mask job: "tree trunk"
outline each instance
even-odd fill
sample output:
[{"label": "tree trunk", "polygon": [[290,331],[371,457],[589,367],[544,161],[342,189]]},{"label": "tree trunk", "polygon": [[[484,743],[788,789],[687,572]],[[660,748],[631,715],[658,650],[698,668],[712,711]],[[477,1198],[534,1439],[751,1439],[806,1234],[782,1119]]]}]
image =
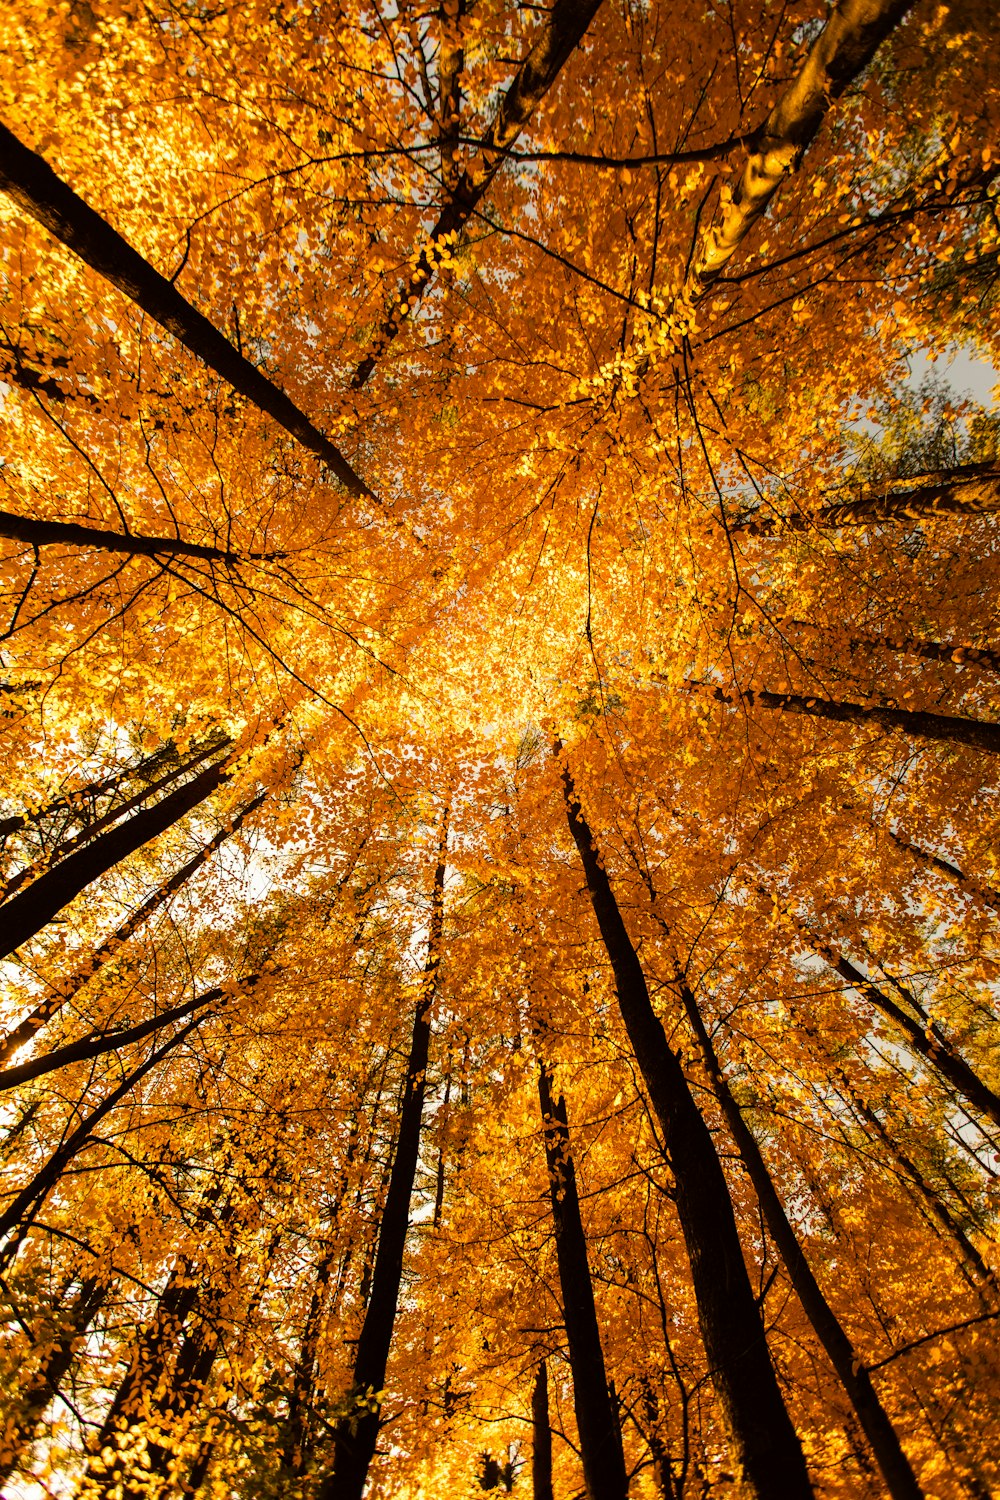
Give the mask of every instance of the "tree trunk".
[{"label": "tree trunk", "polygon": [[309,450],[318,456],[353,495],[371,494],[340,451],[282,391],[248,360],[199,312],[115,230],[59,178],[42,158],[24,146],[6,127],[0,126],[0,188],[49,232],[131,300],[260,410],[268,414]]},{"label": "tree trunk", "polygon": [[41,930],[56,914],[90,884],[130,854],[172,826],[226,782],[233,774],[230,762],[222,761],[207,768],[153,806],[137,813],[124,824],[109,830],[53,867],[0,907],[0,957],[10,954],[21,944]]},{"label": "tree trunk", "polygon": [[28,881],[72,853],[156,795],[164,791],[210,756],[229,745],[228,738],[216,738],[199,749],[187,760],[175,766],[157,780],[145,786],[117,806],[109,809],[76,832],[61,840],[38,860],[7,881],[0,891],[0,902],[5,903]]},{"label": "tree trunk", "polygon": [[979,896],[985,903],[1000,911],[1000,892],[968,875],[950,861],[921,848],[889,828],[883,829],[895,845],[921,863],[937,871],[965,892]]},{"label": "tree trunk", "polygon": [[909,1015],[832,945],[811,932],[807,934],[817,954],[904,1033],[908,1044],[964,1098],[996,1124],[1000,1125],[1000,1097],[983,1082],[972,1068],[954,1049],[935,1022],[925,1017],[915,997],[908,995],[910,1002],[923,1018],[923,1024]]},{"label": "tree trunk", "polygon": [[586,1491],[589,1500],[625,1500],[628,1486],[618,1414],[609,1390],[589,1266],[564,1098],[553,1099],[552,1078],[545,1061],[539,1056],[537,1081],[563,1310],[573,1381],[574,1400]]},{"label": "tree trunk", "polygon": [[[848,701],[827,699],[811,695],[748,688],[739,695],[741,700],[752,706],[756,703],[766,708],[842,722],[873,724],[888,729],[898,729],[916,739],[967,745],[992,754],[1000,754],[1000,723],[996,723],[922,710],[902,709],[885,705],[864,705]],[[721,687],[711,687],[712,694],[718,701],[728,704],[736,700]],[[689,686],[700,687],[707,685],[693,682]]]},{"label": "tree trunk", "polygon": [[747,535],[774,536],[803,531],[817,527],[830,528],[876,524],[883,522],[931,520],[940,515],[975,515],[1000,511],[1000,470],[995,459],[872,486],[855,499],[824,505],[813,511],[801,511],[786,517],[764,517],[735,523],[732,529]]},{"label": "tree trunk", "polygon": [[[225,840],[240,829],[245,821],[266,799],[268,793],[266,789],[248,804],[181,868],[155,891],[96,949],[87,965],[60,986],[58,991],[44,1000],[0,1042],[0,1067],[7,1063],[22,1046],[32,1039],[73,996],[97,974],[104,965],[117,956],[121,946],[198,871]],[[0,1073],[0,1089],[4,1074]]]},{"label": "tree trunk", "polygon": [[806,1500],[813,1492],[800,1445],[781,1395],[767,1346],[762,1317],[749,1280],[726,1182],[709,1132],[697,1108],[681,1066],[652,1007],[645,978],[575,790],[568,766],[563,762],[562,779],[569,828],[581,859],[591,902],[611,965],[623,1020],[660,1126],[676,1185],[676,1205],[689,1258],[703,1339],[721,1410],[730,1432],[739,1481],[756,1500]]},{"label": "tree trunk", "polygon": [[38,824],[61,813],[83,817],[82,810],[89,802],[93,811],[99,798],[115,791],[125,782],[158,769],[176,751],[169,741],[139,762],[137,766],[122,768],[103,780],[89,783],[38,808],[16,816],[0,819],[0,838],[4,838],[31,824]]},{"label": "tree trunk", "polygon": [[20,542],[33,549],[53,545],[147,557],[186,557],[236,567],[245,562],[270,557],[275,554],[241,554],[213,546],[186,541],[180,538],[160,537],[119,532],[77,523],[30,518],[0,509],[0,538]]},{"label": "tree trunk", "polygon": [[30,1450],[40,1423],[51,1400],[59,1391],[60,1383],[69,1369],[81,1340],[85,1338],[93,1320],[103,1305],[108,1293],[108,1285],[102,1278],[90,1277],[83,1282],[71,1308],[65,1329],[17,1399],[17,1412],[9,1417],[0,1448],[0,1485],[4,1485],[13,1473],[21,1472],[30,1455]]},{"label": "tree trunk", "polygon": [[870,1378],[816,1280],[785,1210],[756,1140],[733,1097],[691,990],[681,977],[677,983],[689,1022],[694,1031],[710,1083],[754,1188],[765,1221],[807,1318],[828,1356],[868,1438],[890,1495],[896,1500],[923,1500],[923,1492]]},{"label": "tree trunk", "polygon": [[911,8],[914,0],[840,0],[812,45],[799,72],[793,77],[757,134],[752,151],[734,188],[721,200],[696,256],[692,257],[682,293],[694,301],[709,291],[788,175],[795,172],[831,105],[869,64],[880,44]]},{"label": "tree trunk", "polygon": [[418,302],[434,274],[438,247],[456,240],[488,190],[524,127],[581,40],[602,0],[556,0],[539,27],[540,34],[518,68],[481,143],[474,163],[461,173],[442,206],[437,221],[406,283],[397,295],[380,328],[376,341],[354,371],[352,388],[362,387]]},{"label": "tree trunk", "polygon": [[8,1206],[0,1217],[0,1240],[16,1233],[0,1254],[0,1272],[10,1264],[34,1216],[68,1164],[87,1142],[98,1125],[158,1063],[181,1044],[200,1023],[203,1017],[195,1017],[179,1032],[169,1039],[126,1076],[122,1083],[97,1106],[66,1139]]},{"label": "tree trunk", "polygon": [[549,1415],[547,1370],[544,1358],[538,1366],[532,1392],[532,1500],[554,1500],[552,1458],[552,1438]]},{"label": "tree trunk", "polygon": [[436,992],[442,944],[447,812],[443,820],[438,862],[435,870],[427,956],[420,998],[415,1012],[393,1163],[381,1223],[369,1297],[356,1352],[350,1396],[356,1399],[356,1409],[338,1422],[334,1437],[333,1468],[319,1486],[319,1500],[361,1500],[381,1426],[381,1402],[400,1291],[411,1196],[417,1168],[430,1040],[430,1009]]},{"label": "tree trunk", "polygon": [[259,982],[261,974],[251,974],[239,980],[234,988],[215,988],[132,1026],[91,1034],[26,1062],[0,1072],[0,1093],[73,1063],[92,1059],[134,1044],[197,1011],[203,1011],[205,1006],[218,1002],[215,1010],[199,1016],[199,1023],[219,1013],[238,991],[246,992]]}]

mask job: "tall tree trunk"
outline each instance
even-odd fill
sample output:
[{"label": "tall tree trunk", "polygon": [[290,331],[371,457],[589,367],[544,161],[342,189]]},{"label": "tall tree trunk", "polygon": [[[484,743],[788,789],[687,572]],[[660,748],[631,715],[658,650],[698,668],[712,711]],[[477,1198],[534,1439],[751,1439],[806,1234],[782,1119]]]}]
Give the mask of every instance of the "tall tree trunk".
[{"label": "tall tree trunk", "polygon": [[810,1324],[828,1356],[868,1438],[890,1495],[896,1500],[923,1500],[923,1492],[870,1378],[816,1280],[785,1210],[756,1140],[733,1097],[692,991],[684,979],[678,976],[678,987],[690,1026],[694,1032],[711,1086],[754,1188],[767,1227]]},{"label": "tall tree trunk", "polygon": [[124,824],[110,829],[57,864],[0,907],[0,957],[10,954],[21,944],[41,930],[59,911],[94,881],[130,854],[175,824],[228,780],[233,774],[232,762],[227,759],[207,768],[150,808],[143,809]]},{"label": "tall tree trunk", "polygon": [[83,1281],[70,1309],[64,1330],[18,1397],[16,1411],[8,1420],[0,1442],[0,1485],[5,1484],[12,1474],[21,1471],[28,1460],[39,1425],[52,1398],[58,1394],[60,1384],[70,1367],[80,1343],[86,1336],[91,1324],[107,1298],[109,1288],[105,1279],[92,1276]]},{"label": "tall tree trunk", "polygon": [[274,556],[266,553],[240,554],[226,549],[176,538],[151,536],[129,532],[124,533],[77,523],[31,518],[0,509],[0,538],[20,542],[32,549],[53,545],[147,557],[188,557],[203,561],[216,562],[230,568],[237,567],[242,563]]},{"label": "tall tree trunk", "polygon": [[455,240],[478,207],[517,139],[585,33],[602,0],[555,0],[538,29],[539,35],[516,72],[480,145],[473,165],[461,173],[445,199],[436,222],[410,276],[395,297],[375,341],[354,372],[351,384],[356,390],[364,385],[422,296],[435,271],[438,247]]},{"label": "tall tree trunk", "polygon": [[157,770],[175,752],[172,744],[168,742],[140,761],[136,766],[123,767],[104,779],[87,783],[71,792],[60,795],[50,802],[20,814],[0,820],[0,839],[31,825],[36,825],[60,814],[83,818],[83,809],[89,804],[91,811],[91,821],[97,817],[96,804],[102,797],[114,792],[126,782]]},{"label": "tall tree trunk", "polygon": [[416,1005],[393,1163],[380,1228],[369,1299],[357,1346],[350,1396],[357,1399],[357,1408],[338,1423],[334,1437],[333,1468],[320,1485],[319,1500],[361,1500],[381,1426],[381,1401],[400,1291],[411,1196],[417,1168],[430,1040],[430,1009],[436,992],[442,948],[447,811],[443,820],[438,860],[434,877],[428,947],[420,999]]},{"label": "tall tree trunk", "polygon": [[91,1034],[50,1052],[0,1072],[0,1093],[75,1062],[92,1059],[131,1045],[214,1003],[216,1009],[199,1017],[199,1023],[218,1014],[237,992],[245,992],[256,985],[262,976],[258,973],[245,976],[232,987],[216,987],[188,1001],[166,1010],[135,1025]]},{"label": "tall tree trunk", "polygon": [[921,1018],[917,1020],[909,1014],[830,943],[797,923],[807,935],[815,952],[903,1033],[909,1046],[964,1098],[996,1124],[1000,1125],[1000,1097],[982,1081],[974,1070],[955,1050],[936,1022],[926,1016],[915,997],[906,992],[908,999]]},{"label": "tall tree trunk", "polygon": [[837,722],[871,724],[888,729],[898,729],[916,739],[966,745],[993,754],[1000,754],[1000,724],[986,721],[922,710],[902,709],[885,705],[865,705],[843,700],[832,700],[812,695],[747,688],[736,698],[721,687],[692,682],[688,685],[693,688],[708,686],[713,697],[726,704],[739,701],[789,713],[817,717]]},{"label": "tall tree trunk", "polygon": [[582,862],[591,903],[613,971],[621,1013],[663,1135],[676,1186],[676,1205],[690,1263],[701,1329],[722,1413],[729,1428],[739,1481],[756,1500],[807,1500],[813,1493],[799,1441],[784,1404],[770,1358],[761,1315],[747,1273],[728,1189],[711,1136],[696,1106],[681,1065],[652,1006],[643,972],[564,760],[562,778],[568,825]]},{"label": "tall tree trunk", "polygon": [[[995,672],[1000,670],[1000,651],[968,645],[960,642],[924,640],[902,635],[892,636],[876,635],[860,632],[854,627],[824,627],[810,621],[795,619],[773,621],[778,626],[791,625],[802,630],[810,630],[830,640],[837,649],[868,653],[879,649],[954,665],[974,665]],[[1000,475],[998,475],[998,508],[1000,508]]]},{"label": "tall tree trunk", "polygon": [[0,902],[6,903],[26,882],[65,858],[156,795],[163,792],[180,778],[193,770],[206,759],[229,745],[229,738],[215,739],[196,750],[192,756],[172,768],[157,780],[143,787],[124,802],[108,810],[73,834],[62,840],[39,860],[25,868],[5,883],[0,892]]},{"label": "tall tree trunk", "polygon": [[[942,1199],[912,1159],[894,1138],[877,1113],[859,1093],[848,1076],[830,1055],[817,1030],[797,1006],[792,1008],[798,1026],[805,1032],[822,1056],[822,1065],[841,1090],[855,1112],[877,1139],[881,1149],[893,1161],[904,1183],[908,1185],[928,1216],[943,1234],[952,1241],[962,1262],[967,1262],[978,1281],[986,1283],[1000,1291],[996,1276]],[[975,1284],[971,1274],[966,1277],[971,1284]]]},{"label": "tall tree trunk", "polygon": [[[95,950],[87,964],[59,986],[58,991],[45,999],[0,1042],[0,1067],[8,1063],[12,1056],[44,1027],[108,962],[117,956],[120,949],[207,861],[229,837],[240,829],[246,820],[266,799],[269,792],[265,789],[222,828],[188,861],[155,891]],[[0,1088],[4,1075],[0,1072]]]},{"label": "tall tree trunk", "polygon": [[948,860],[923,849],[889,828],[883,830],[896,846],[924,865],[937,871],[965,892],[979,896],[985,903],[1000,911],[1000,892],[975,878],[966,874],[958,867]]},{"label": "tall tree trunk", "polygon": [[758,220],[762,217],[777,190],[797,168],[832,104],[868,65],[881,43],[912,7],[914,0],[840,0],[812,45],[800,70],[792,79],[755,137],[751,154],[731,192],[722,198],[696,255],[692,255],[683,293],[694,301],[709,290]]},{"label": "tall tree trunk", "polygon": [[0,125],[0,188],[55,237],[124,294],[234,388],[320,458],[353,495],[371,494],[342,453],[272,381],[250,362],[146,260],[60,178],[41,157],[23,145],[6,127]]},{"label": "tall tree trunk", "polygon": [[538,1365],[532,1391],[531,1407],[532,1411],[532,1500],[554,1500],[552,1454],[552,1438],[549,1414],[547,1368],[544,1358]]},{"label": "tall tree trunk", "polygon": [[538,1059],[537,1081],[563,1310],[573,1381],[574,1403],[581,1450],[585,1488],[589,1500],[625,1500],[628,1488],[619,1418],[609,1390],[589,1266],[564,1097],[553,1098],[552,1077],[543,1058]]},{"label": "tall tree trunk", "polygon": [[804,510],[785,517],[761,517],[734,523],[733,530],[749,535],[774,536],[822,527],[858,526],[890,521],[924,521],[943,515],[975,515],[1000,511],[1000,469],[995,459],[871,486],[854,499],[823,505],[812,511]]},{"label": "tall tree trunk", "polygon": [[160,1061],[181,1045],[200,1023],[203,1017],[197,1016],[156,1050],[142,1063],[130,1072],[117,1087],[68,1136],[0,1215],[0,1240],[14,1234],[0,1254],[0,1272],[14,1259],[24,1235],[45,1198],[59,1179],[68,1164],[87,1143],[98,1125]]}]

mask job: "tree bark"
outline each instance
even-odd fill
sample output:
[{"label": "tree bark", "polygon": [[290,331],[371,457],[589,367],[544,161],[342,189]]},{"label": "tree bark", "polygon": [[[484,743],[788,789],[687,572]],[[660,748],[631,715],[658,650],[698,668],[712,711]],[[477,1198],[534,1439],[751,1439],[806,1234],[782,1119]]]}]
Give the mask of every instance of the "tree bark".
[{"label": "tree bark", "polygon": [[242,554],[209,545],[185,541],[181,538],[157,537],[132,533],[122,533],[78,523],[32,519],[0,509],[0,538],[16,541],[36,549],[43,546],[57,545],[147,557],[188,557],[235,567],[246,562],[274,558],[278,554],[256,553]]},{"label": "tree bark", "polygon": [[564,1318],[573,1380],[574,1401],[587,1500],[625,1500],[628,1486],[618,1414],[609,1389],[589,1266],[564,1097],[553,1098],[551,1074],[543,1058],[538,1058],[537,1083]]},{"label": "tree bark", "polygon": [[434,276],[437,247],[455,241],[485,195],[516,140],[585,33],[602,0],[556,0],[539,28],[540,34],[516,72],[479,147],[477,164],[462,172],[446,198],[427,243],[405,285],[397,295],[380,328],[377,339],[354,372],[352,388],[362,388]]},{"label": "tree bark", "polygon": [[[831,700],[811,695],[746,688],[738,697],[746,703],[784,712],[822,718],[836,722],[871,724],[887,729],[898,729],[916,739],[966,745],[991,754],[1000,754],[1000,724],[922,710],[912,710],[880,705],[865,705],[843,700]],[[691,687],[709,686],[718,701],[729,704],[735,699],[721,687],[692,682]]]},{"label": "tree bark", "polygon": [[9,1418],[0,1449],[0,1485],[4,1485],[13,1473],[21,1472],[28,1459],[39,1425],[52,1398],[58,1394],[60,1383],[69,1369],[77,1349],[108,1295],[108,1284],[100,1277],[89,1277],[83,1282],[70,1310],[65,1328],[19,1397],[16,1414]]},{"label": "tree bark", "polygon": [[[195,874],[226,839],[239,830],[248,817],[263,803],[269,793],[265,790],[248,804],[178,871],[159,887],[95,950],[88,963],[60,987],[57,993],[46,998],[0,1042],[0,1069],[53,1018],[69,1000],[95,976],[103,966],[116,956],[123,944]],[[5,1074],[0,1071],[0,1089]]]},{"label": "tree bark", "polygon": [[0,903],[5,903],[31,879],[56,862],[63,859],[157,794],[162,792],[209,757],[229,745],[228,739],[213,741],[197,750],[191,757],[172,768],[156,781],[149,783],[123,802],[88,822],[75,833],[63,839],[40,859],[27,866],[5,883],[0,891]]},{"label": "tree bark", "polygon": [[712,1139],[694,1101],[681,1066],[654,1011],[639,958],[630,939],[565,761],[561,776],[569,828],[581,858],[590,899],[612,968],[622,1017],[661,1129],[676,1185],[676,1204],[689,1259],[702,1334],[722,1413],[730,1432],[738,1479],[755,1500],[803,1500],[814,1495],[799,1442],[783,1401],[769,1354],[762,1319],[746,1269],[728,1189]]},{"label": "tree bark", "polygon": [[733,190],[723,196],[686,277],[683,294],[694,302],[708,291],[764,212],[783,181],[796,171],[832,104],[867,66],[880,45],[911,8],[914,0],[840,0],[808,53],[803,64],[756,135],[753,150]]},{"label": "tree bark", "polygon": [[222,333],[178,292],[173,282],[165,278],[58,176],[41,157],[23,145],[6,127],[0,125],[0,188],[56,238],[125,295],[235,389],[320,458],[352,495],[372,494],[339,450],[278,386],[239,353]]},{"label": "tree bark", "polygon": [[338,1422],[335,1433],[332,1471],[321,1481],[318,1500],[361,1500],[381,1426],[381,1402],[400,1291],[411,1196],[417,1168],[430,1040],[430,1009],[436,992],[442,945],[447,812],[444,818],[433,887],[428,948],[421,993],[415,1011],[395,1151],[381,1223],[369,1297],[356,1352],[350,1396],[356,1400],[357,1408]]},{"label": "tree bark", "polygon": [[173,744],[168,742],[141,761],[136,767],[124,767],[102,781],[91,782],[36,809],[0,820],[0,838],[5,838],[25,827],[41,823],[62,813],[83,817],[83,808],[89,803],[93,812],[100,798],[117,790],[124,782],[159,768],[174,750]]},{"label": "tree bark", "polygon": [[767,516],[735,521],[732,527],[733,532],[753,536],[777,536],[819,528],[833,528],[899,521],[921,522],[943,515],[978,515],[1000,511],[1000,467],[994,459],[871,486],[854,499],[823,505],[812,511],[803,510],[784,517]]},{"label": "tree bark", "polygon": [[532,1490],[533,1500],[554,1500],[552,1456],[552,1438],[549,1415],[547,1369],[544,1358],[538,1365],[532,1391]]},{"label": "tree bark", "polygon": [[172,826],[219,788],[233,773],[230,762],[225,760],[207,768],[153,806],[137,813],[125,824],[112,828],[61,861],[0,907],[0,957],[6,956],[39,931],[65,906],[95,880],[136,850]]},{"label": "tree bark", "polygon": [[767,1227],[810,1324],[828,1356],[866,1434],[890,1495],[896,1500],[923,1500],[924,1494],[870,1378],[816,1280],[775,1187],[761,1151],[732,1094],[692,991],[682,977],[677,981],[689,1025],[694,1032],[710,1083],[754,1188]]},{"label": "tree bark", "polygon": [[151,1054],[145,1061],[130,1072],[116,1089],[111,1092],[67,1138],[0,1215],[0,1239],[16,1234],[0,1253],[0,1273],[13,1260],[24,1234],[45,1198],[57,1182],[68,1164],[85,1145],[99,1124],[159,1062],[178,1047],[195,1029],[203,1018],[198,1016]]},{"label": "tree bark", "polygon": [[1000,1097],[983,1082],[972,1068],[955,1050],[935,1022],[925,1016],[915,997],[907,995],[911,1004],[923,1018],[922,1023],[911,1016],[830,943],[798,924],[807,935],[816,953],[897,1027],[905,1035],[908,1045],[965,1099],[996,1124],[1000,1126]]}]

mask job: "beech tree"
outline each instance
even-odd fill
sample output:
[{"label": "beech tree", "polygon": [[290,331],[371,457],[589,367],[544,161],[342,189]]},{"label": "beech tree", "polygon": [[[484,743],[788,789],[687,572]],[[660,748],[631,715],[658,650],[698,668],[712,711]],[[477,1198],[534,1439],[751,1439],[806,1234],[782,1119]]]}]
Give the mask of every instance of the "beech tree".
[{"label": "beech tree", "polygon": [[989,0],[749,0],[661,5],[622,0],[247,3],[16,0],[0,17],[0,1284],[0,1474],[10,1494],[106,1500],[357,1500],[420,1494],[699,1500],[960,1500],[997,1493],[1000,1179],[1000,810],[1000,415],[947,371],[957,349],[1000,369],[1000,18]]}]

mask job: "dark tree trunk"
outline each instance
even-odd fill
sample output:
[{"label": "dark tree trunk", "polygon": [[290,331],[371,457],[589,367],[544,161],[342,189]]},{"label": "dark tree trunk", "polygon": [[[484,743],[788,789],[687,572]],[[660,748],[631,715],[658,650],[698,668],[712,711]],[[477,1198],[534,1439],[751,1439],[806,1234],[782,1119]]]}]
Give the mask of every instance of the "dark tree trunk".
[{"label": "dark tree trunk", "polygon": [[28,518],[0,509],[0,538],[20,542],[33,549],[44,546],[57,545],[146,557],[188,557],[234,567],[246,561],[258,560],[274,554],[240,554],[214,546],[185,541],[181,538],[157,537],[119,532],[76,523]]},{"label": "dark tree trunk", "polygon": [[[234,995],[234,989],[217,987],[130,1027],[123,1027],[86,1036],[43,1055],[0,1072],[0,1093],[73,1063],[92,1059],[134,1044],[178,1021],[215,1003],[215,1009],[199,1017],[199,1023],[218,1014]],[[253,974],[238,980],[237,991],[246,992],[259,982],[261,974]]]},{"label": "dark tree trunk", "polygon": [[200,1023],[203,1017],[196,1017],[127,1075],[120,1085],[99,1104],[63,1142],[60,1146],[0,1215],[0,1240],[16,1233],[0,1253],[0,1272],[8,1265],[16,1254],[20,1241],[45,1198],[69,1163],[86,1144],[99,1124],[159,1062],[177,1048]]},{"label": "dark tree trunk", "polygon": [[66,1319],[65,1328],[19,1397],[14,1414],[9,1418],[0,1449],[0,1485],[4,1485],[13,1473],[20,1472],[28,1458],[38,1428],[51,1399],[58,1393],[60,1384],[70,1367],[79,1344],[86,1335],[94,1318],[100,1310],[108,1294],[108,1284],[101,1278],[91,1277],[83,1282]]},{"label": "dark tree trunk", "polygon": [[[873,724],[888,729],[897,729],[917,739],[966,745],[993,754],[1000,754],[1000,724],[922,710],[912,710],[883,705],[870,706],[842,700],[832,700],[806,694],[773,692],[761,689],[747,689],[736,699],[720,687],[714,687],[711,694],[719,701],[727,704],[740,700],[752,706],[756,704],[771,709],[845,723]],[[692,683],[692,688],[705,685]]]},{"label": "dark tree trunk", "polygon": [[62,839],[40,859],[7,881],[0,891],[0,901],[5,903],[29,880],[69,855],[159,793],[163,792],[180,778],[192,771],[205,760],[227,746],[230,741],[216,738],[199,748],[191,757],[173,767],[157,780],[148,784],[119,804],[86,823],[84,827]]},{"label": "dark tree trunk", "polygon": [[961,889],[971,894],[977,895],[987,904],[1000,912],[1000,892],[968,875],[951,862],[942,857],[925,850],[886,827],[885,831],[896,846],[924,865],[935,870]]},{"label": "dark tree trunk", "polygon": [[383,1390],[400,1291],[411,1196],[417,1168],[430,1040],[430,1009],[436,992],[442,941],[447,815],[443,824],[438,863],[435,871],[427,957],[422,992],[415,1012],[393,1163],[381,1223],[367,1307],[357,1347],[350,1394],[359,1401],[356,1410],[338,1423],[334,1437],[333,1468],[320,1485],[319,1500],[361,1500],[381,1426],[379,1393]]},{"label": "dark tree trunk", "polygon": [[547,1370],[546,1363],[543,1359],[538,1366],[532,1392],[532,1500],[554,1500],[552,1453],[552,1438],[549,1414]]},{"label": "dark tree trunk", "polygon": [[[98,973],[103,966],[117,955],[120,949],[207,861],[226,839],[239,830],[247,819],[267,799],[266,789],[248,804],[182,867],[156,890],[96,949],[86,966],[61,985],[57,993],[46,998],[0,1042],[0,1067],[7,1063],[20,1047],[32,1039],[72,997]],[[0,1072],[0,1089],[4,1075]]]},{"label": "dark tree trunk", "polygon": [[794,1012],[798,1024],[822,1054],[822,1065],[835,1080],[857,1115],[874,1135],[886,1157],[893,1160],[904,1183],[908,1185],[932,1221],[953,1243],[959,1253],[960,1261],[968,1264],[974,1274],[966,1274],[970,1284],[976,1286],[976,1279],[1000,1290],[996,1277],[962,1227],[954,1218],[947,1205],[903,1148],[898,1144],[877,1113],[860,1095],[847,1075],[828,1054],[815,1028],[797,1007]]},{"label": "dark tree trunk", "polygon": [[586,1491],[589,1500],[625,1500],[628,1486],[619,1420],[609,1389],[589,1266],[564,1097],[552,1098],[552,1079],[544,1059],[538,1058],[538,1088],[564,1320],[573,1380],[574,1400]]},{"label": "dark tree trunk", "polygon": [[743,1118],[720,1065],[692,991],[682,978],[677,983],[689,1022],[695,1034],[712,1088],[752,1183],[768,1229],[809,1322],[832,1363],[870,1444],[892,1500],[923,1500],[923,1493],[869,1376],[815,1278],[794,1229],[789,1220],[754,1135]]},{"label": "dark tree trunk", "polygon": [[786,517],[762,517],[734,524],[733,530],[749,535],[774,536],[803,531],[818,527],[831,528],[903,521],[924,521],[943,515],[975,515],[1000,511],[1000,468],[995,461],[966,465],[870,487],[855,499],[824,505],[813,511],[802,511]]},{"label": "dark tree trunk", "polygon": [[0,907],[0,957],[10,954],[21,944],[41,930],[60,910],[108,870],[146,843],[172,826],[208,797],[232,775],[232,769],[226,760],[207,768],[153,806],[137,813],[126,822],[105,832],[61,861]]},{"label": "dark tree trunk", "polygon": [[770,1358],[762,1320],[745,1265],[728,1188],[710,1134],[696,1106],[682,1068],[653,1009],[642,968],[626,928],[565,762],[561,773],[569,827],[582,862],[590,898],[613,972],[621,1013],[658,1122],[676,1183],[676,1204],[689,1259],[703,1338],[722,1413],[730,1431],[739,1481],[754,1500],[811,1500],[813,1493],[802,1450],[782,1398]]},{"label": "dark tree trunk", "polygon": [[351,385],[356,389],[363,387],[434,276],[437,249],[447,237],[457,238],[486,194],[519,135],[580,41],[600,6],[601,0],[556,0],[539,28],[540,34],[516,72],[478,149],[476,169],[461,172],[446,198],[425,248],[382,324],[374,344],[355,370]]},{"label": "dark tree trunk", "polygon": [[832,945],[811,932],[807,934],[817,954],[884,1015],[905,1035],[907,1044],[964,1098],[996,1124],[1000,1125],[1000,1097],[983,1082],[972,1068],[956,1051],[935,1022],[926,1016],[915,997],[904,992],[921,1019],[917,1020],[908,1013]]},{"label": "dark tree trunk", "polygon": [[115,791],[128,781],[158,769],[174,752],[174,748],[169,742],[146,757],[136,767],[124,767],[103,780],[89,783],[32,811],[0,820],[0,837],[4,838],[30,825],[36,825],[62,814],[84,819],[84,809],[90,806],[92,823],[96,818],[96,805],[99,799]]},{"label": "dark tree trunk", "polygon": [[57,176],[42,158],[23,145],[6,127],[0,126],[0,188],[47,230],[131,300],[253,404],[273,418],[310,451],[318,456],[353,495],[371,494],[340,451],[285,394],[242,354],[114,229]]}]

